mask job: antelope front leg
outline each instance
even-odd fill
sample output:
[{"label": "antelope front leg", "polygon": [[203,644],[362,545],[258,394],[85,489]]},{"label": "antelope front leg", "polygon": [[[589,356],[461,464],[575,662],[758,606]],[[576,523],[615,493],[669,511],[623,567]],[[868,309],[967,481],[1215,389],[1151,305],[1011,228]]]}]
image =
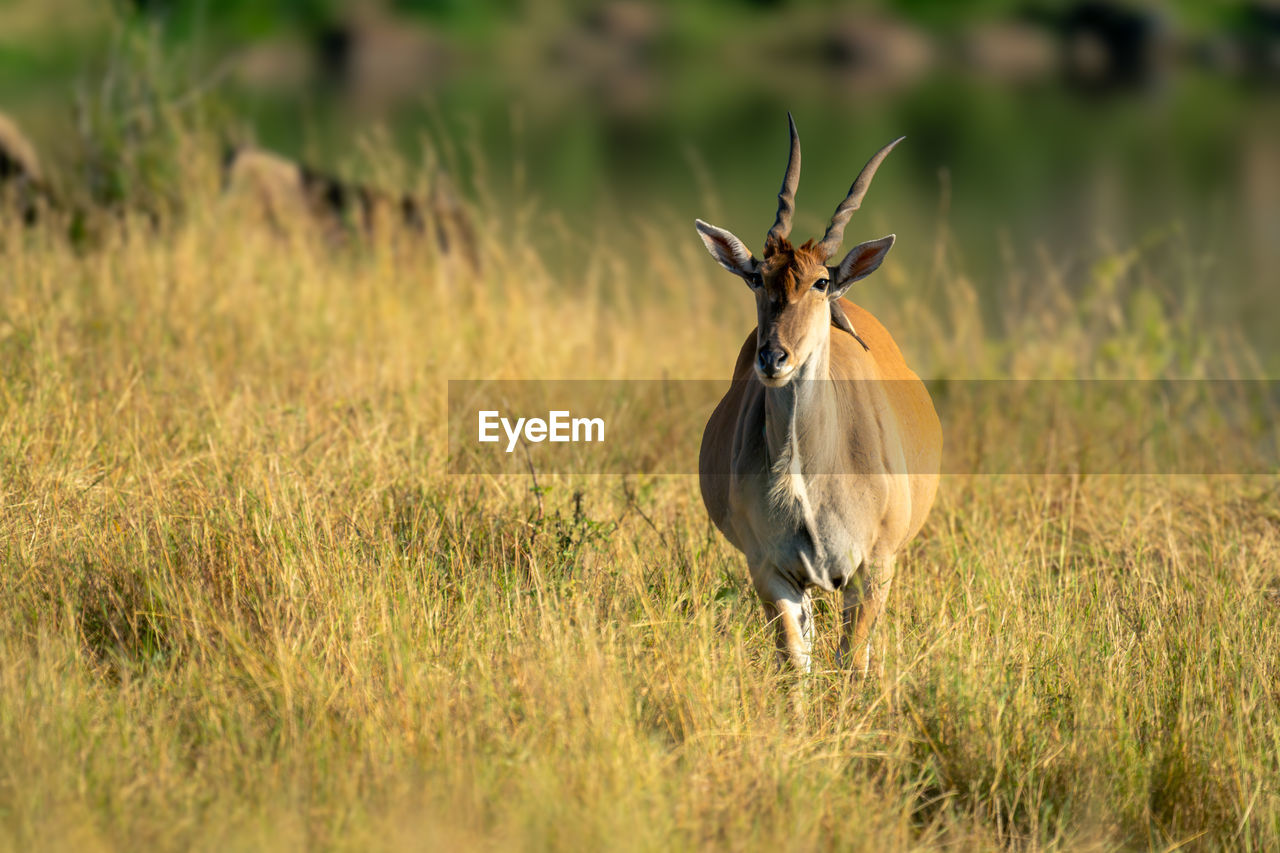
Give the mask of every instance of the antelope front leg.
[{"label": "antelope front leg", "polygon": [[764,608],[766,619],[774,625],[779,661],[782,665],[789,664],[799,671],[807,673],[810,669],[813,625],[811,600],[807,592],[795,590],[776,582],[759,591]]},{"label": "antelope front leg", "polygon": [[873,659],[872,634],[879,616],[887,600],[894,574],[894,566],[891,558],[873,561],[864,561],[845,588],[843,595],[843,635],[840,647],[840,661],[851,661],[856,677],[864,678],[871,672]]}]

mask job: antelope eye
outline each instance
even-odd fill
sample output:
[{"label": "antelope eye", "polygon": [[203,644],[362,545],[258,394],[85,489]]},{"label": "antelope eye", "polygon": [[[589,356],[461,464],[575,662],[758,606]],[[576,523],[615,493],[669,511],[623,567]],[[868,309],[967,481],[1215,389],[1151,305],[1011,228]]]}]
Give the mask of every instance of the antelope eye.
[{"label": "antelope eye", "polygon": [[748,282],[754,287],[759,287],[763,285],[763,279],[761,273],[754,273],[749,276]]},{"label": "antelope eye", "polygon": [[813,288],[821,292],[826,292],[830,283],[829,278],[823,277],[814,282]]}]

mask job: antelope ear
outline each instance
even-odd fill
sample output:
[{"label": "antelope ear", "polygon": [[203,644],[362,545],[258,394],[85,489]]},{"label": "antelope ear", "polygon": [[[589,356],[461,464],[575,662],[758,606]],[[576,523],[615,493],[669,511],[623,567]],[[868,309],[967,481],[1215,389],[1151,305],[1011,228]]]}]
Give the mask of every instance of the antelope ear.
[{"label": "antelope ear", "polygon": [[828,297],[833,300],[842,297],[852,284],[875,271],[881,264],[895,240],[895,235],[891,234],[883,238],[863,243],[851,249],[837,267],[832,268],[832,279],[835,285],[829,290]]},{"label": "antelope ear", "polygon": [[759,264],[741,241],[729,232],[698,219],[695,222],[695,228],[707,249],[720,265],[730,272],[740,276],[753,288],[757,286],[756,281]]}]

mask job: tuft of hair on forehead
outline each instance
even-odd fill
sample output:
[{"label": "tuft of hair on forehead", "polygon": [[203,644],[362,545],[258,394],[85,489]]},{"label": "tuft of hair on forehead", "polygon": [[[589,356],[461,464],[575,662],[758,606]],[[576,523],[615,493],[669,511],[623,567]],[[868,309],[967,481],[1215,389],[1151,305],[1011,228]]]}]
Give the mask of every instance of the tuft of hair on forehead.
[{"label": "tuft of hair on forehead", "polygon": [[798,247],[792,245],[786,238],[770,235],[766,240],[763,265],[761,271],[766,289],[771,295],[793,299],[807,288],[805,273],[823,267],[825,260],[814,240],[810,239]]}]

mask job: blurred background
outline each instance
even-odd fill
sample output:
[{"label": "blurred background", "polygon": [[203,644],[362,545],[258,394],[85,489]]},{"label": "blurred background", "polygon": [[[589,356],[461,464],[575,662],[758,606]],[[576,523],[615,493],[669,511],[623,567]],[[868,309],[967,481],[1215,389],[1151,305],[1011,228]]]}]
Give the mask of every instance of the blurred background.
[{"label": "blurred background", "polygon": [[8,0],[0,5],[0,111],[14,119],[48,171],[102,198],[123,197],[146,175],[94,168],[126,142],[145,159],[148,139],[173,121],[203,122],[226,147],[252,143],[351,179],[367,180],[378,164],[368,152],[394,150],[407,164],[447,170],[464,199],[497,199],[507,226],[536,241],[554,274],[572,277],[578,249],[608,236],[621,263],[642,263],[640,232],[694,243],[695,215],[734,231],[757,249],[771,222],[786,151],[786,111],[795,113],[805,151],[795,235],[818,234],[859,168],[881,144],[905,134],[848,234],[851,241],[898,233],[898,254],[926,255],[942,246],[998,314],[1009,287],[1031,292],[1049,275],[1070,282],[1093,274],[1102,260],[1166,282],[1165,293],[1194,293],[1205,323],[1241,327],[1269,370],[1280,368],[1280,344],[1272,343],[1280,246],[1280,5],[1257,2],[985,0],[963,4],[926,0],[851,4],[808,0],[612,0],[595,4],[568,0],[195,0]]}]

